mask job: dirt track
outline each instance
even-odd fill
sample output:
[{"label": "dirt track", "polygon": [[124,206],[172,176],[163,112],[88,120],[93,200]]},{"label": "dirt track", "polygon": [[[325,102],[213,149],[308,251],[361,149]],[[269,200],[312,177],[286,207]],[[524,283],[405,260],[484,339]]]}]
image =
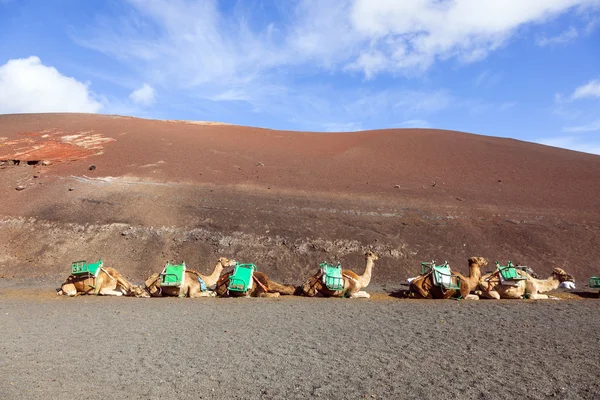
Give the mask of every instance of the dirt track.
[{"label": "dirt track", "polygon": [[600,309],[596,300],[468,302],[400,300],[380,294],[369,300],[310,299],[302,298],[260,299],[146,299],[89,297],[67,298],[54,296],[49,287],[41,294],[17,294],[14,287],[0,289],[0,399],[30,398],[99,399],[122,397],[130,399],[197,398],[360,398],[470,399],[523,398],[595,399],[600,391],[600,373],[597,356],[600,352]]}]

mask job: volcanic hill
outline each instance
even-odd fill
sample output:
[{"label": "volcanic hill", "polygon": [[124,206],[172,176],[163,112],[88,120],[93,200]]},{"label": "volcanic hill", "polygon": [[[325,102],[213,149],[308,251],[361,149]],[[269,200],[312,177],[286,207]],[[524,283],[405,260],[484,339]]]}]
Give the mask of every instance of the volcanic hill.
[{"label": "volcanic hill", "polygon": [[419,272],[421,260],[449,261],[454,268],[466,273],[468,256],[488,257],[490,271],[494,260],[528,265],[541,275],[548,275],[553,267],[562,267],[582,282],[599,271],[600,247],[600,157],[521,141],[433,129],[397,129],[344,133],[318,133],[281,131],[222,124],[148,120],[120,116],[74,114],[22,114],[0,116],[0,278],[35,278],[59,281],[68,274],[71,261],[101,259],[137,282],[151,273],[160,271],[166,260],[183,261],[202,272],[211,271],[218,256],[227,256],[242,262],[252,262],[275,279],[297,283],[316,270],[319,262],[341,260],[344,267],[363,272],[365,251],[370,248],[380,255],[373,273],[374,284],[396,285]]}]

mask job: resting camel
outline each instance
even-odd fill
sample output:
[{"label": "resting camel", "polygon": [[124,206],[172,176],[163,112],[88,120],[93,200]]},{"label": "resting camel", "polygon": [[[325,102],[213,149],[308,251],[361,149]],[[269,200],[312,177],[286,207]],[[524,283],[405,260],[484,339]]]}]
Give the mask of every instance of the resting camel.
[{"label": "resting camel", "polygon": [[537,299],[548,299],[550,296],[541,293],[556,289],[563,282],[574,282],[573,276],[566,273],[562,268],[554,268],[551,276],[544,280],[534,278],[529,274],[521,270],[516,270],[519,275],[528,278],[525,280],[517,280],[514,285],[501,282],[498,271],[493,272],[482,277],[479,282],[477,294],[486,298],[497,299],[520,299],[524,298]]},{"label": "resting camel", "polygon": [[378,260],[378,256],[374,252],[368,251],[365,254],[366,264],[364,273],[360,276],[351,270],[342,269],[343,285],[343,289],[337,291],[328,289],[322,280],[323,272],[320,270],[314,275],[307,280],[301,288],[303,295],[311,297],[321,295],[325,297],[338,297],[361,298],[369,298],[370,294],[363,290],[369,285],[371,278],[374,261]]},{"label": "resting camel", "polygon": [[217,262],[212,273],[207,276],[200,273],[194,270],[186,269],[184,282],[181,287],[161,287],[160,282],[160,274],[156,273],[150,276],[145,282],[146,288],[152,297],[161,297],[166,296],[198,298],[199,297],[211,297],[215,295],[212,290],[202,291],[199,279],[203,280],[207,288],[211,288],[215,286],[224,268],[229,266],[233,266],[237,263],[224,257],[220,257]]},{"label": "resting camel", "polygon": [[475,295],[470,295],[471,291],[476,289],[479,283],[481,276],[481,268],[486,266],[488,263],[486,259],[482,257],[472,257],[468,259],[469,265],[469,276],[467,277],[453,270],[452,274],[456,275],[460,283],[460,290],[448,289],[443,289],[442,287],[434,285],[434,280],[433,271],[430,271],[425,274],[419,276],[410,282],[409,291],[409,296],[424,299],[428,298],[439,299],[446,299],[456,297],[459,293],[462,298],[474,300],[479,298]]},{"label": "resting camel", "polygon": [[86,275],[82,276],[70,275],[57,291],[57,295],[77,296],[78,295],[101,295],[120,296],[151,297],[143,288],[133,285],[128,281],[117,271],[113,268],[107,267],[101,270],[96,278]]},{"label": "resting camel", "polygon": [[229,277],[233,274],[233,270],[224,274],[218,280],[215,290],[217,296],[222,297],[228,296],[235,297],[278,297],[281,295],[291,295],[296,294],[297,288],[290,285],[280,284],[269,279],[264,273],[256,271],[253,274],[253,286],[246,292],[237,292],[228,290],[229,282]]}]

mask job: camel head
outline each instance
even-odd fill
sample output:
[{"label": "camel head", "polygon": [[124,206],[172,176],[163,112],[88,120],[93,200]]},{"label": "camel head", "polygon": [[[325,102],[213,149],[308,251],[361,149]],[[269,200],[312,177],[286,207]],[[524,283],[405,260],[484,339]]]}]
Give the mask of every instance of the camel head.
[{"label": "camel head", "polygon": [[141,298],[147,298],[151,297],[148,291],[141,287],[140,286],[132,285],[130,290],[132,294],[136,297]]},{"label": "camel head", "polygon": [[236,261],[235,260],[231,260],[227,258],[223,257],[219,257],[218,261],[224,268],[227,267],[232,267],[236,265]]},{"label": "camel head", "polygon": [[476,265],[480,268],[482,268],[488,265],[488,261],[483,257],[472,257],[468,259],[469,265]]},{"label": "camel head", "polygon": [[316,296],[319,291],[322,287],[322,283],[320,278],[321,276],[319,272],[317,274],[309,278],[303,285],[299,287],[296,291],[307,296],[311,297]]},{"label": "camel head", "polygon": [[575,280],[573,276],[569,274],[566,273],[563,269],[559,268],[554,268],[553,272],[552,273],[553,278],[558,280],[560,283],[565,282],[575,282]]},{"label": "camel head", "polygon": [[372,252],[370,250],[365,253],[365,257],[374,261],[379,259],[376,253]]}]

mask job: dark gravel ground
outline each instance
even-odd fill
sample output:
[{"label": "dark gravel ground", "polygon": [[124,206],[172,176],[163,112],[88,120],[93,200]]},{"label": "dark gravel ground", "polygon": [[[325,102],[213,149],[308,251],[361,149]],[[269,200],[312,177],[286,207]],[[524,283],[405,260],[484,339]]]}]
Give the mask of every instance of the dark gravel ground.
[{"label": "dark gravel ground", "polygon": [[485,399],[598,399],[600,394],[600,370],[597,363],[600,352],[600,301],[594,299],[531,301],[437,301],[401,300],[380,293],[368,300],[287,298],[273,299],[148,299],[89,297],[66,298],[54,296],[51,290],[21,292],[5,285],[0,290],[0,399],[82,398],[101,399],[120,397],[129,399],[204,398],[344,398]]}]

